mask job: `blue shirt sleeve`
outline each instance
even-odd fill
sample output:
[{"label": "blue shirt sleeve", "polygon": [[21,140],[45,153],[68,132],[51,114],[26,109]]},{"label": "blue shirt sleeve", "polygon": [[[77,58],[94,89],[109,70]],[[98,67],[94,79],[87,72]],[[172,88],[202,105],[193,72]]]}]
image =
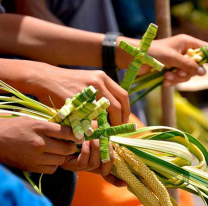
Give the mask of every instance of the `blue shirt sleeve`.
[{"label": "blue shirt sleeve", "polygon": [[4,8],[1,4],[1,0],[0,1],[0,13],[5,13],[5,9]]},{"label": "blue shirt sleeve", "polygon": [[27,205],[34,206],[52,206],[52,204],[45,198],[39,195],[34,193],[28,189],[24,183],[16,176],[10,172],[4,167],[0,164],[0,205],[3,206],[29,206]]}]

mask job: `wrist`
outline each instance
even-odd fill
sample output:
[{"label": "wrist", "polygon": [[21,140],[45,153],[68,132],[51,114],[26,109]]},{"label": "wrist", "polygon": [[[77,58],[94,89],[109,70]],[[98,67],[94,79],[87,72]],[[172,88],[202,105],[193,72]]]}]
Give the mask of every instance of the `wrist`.
[{"label": "wrist", "polygon": [[117,66],[115,60],[115,54],[116,40],[118,37],[118,36],[122,35],[121,33],[117,32],[107,32],[103,41],[102,46],[102,66],[105,73],[115,81],[118,82],[117,71]]},{"label": "wrist", "polygon": [[48,86],[49,79],[53,76],[52,72],[50,68],[51,66],[45,63],[35,62],[31,62],[26,63],[25,67],[27,71],[26,70],[26,75],[24,75],[24,79],[20,82],[22,85],[20,89],[20,91],[28,94],[35,95],[33,96],[39,95],[45,92],[45,91]]},{"label": "wrist", "polygon": [[131,44],[132,45],[137,47],[139,45],[140,41],[141,40],[138,40],[122,36],[119,36],[117,39],[116,43],[115,54],[115,58],[116,64],[119,69],[127,69],[128,67],[128,66],[133,59],[133,57],[120,48],[119,49],[119,45],[120,41],[125,41]]}]

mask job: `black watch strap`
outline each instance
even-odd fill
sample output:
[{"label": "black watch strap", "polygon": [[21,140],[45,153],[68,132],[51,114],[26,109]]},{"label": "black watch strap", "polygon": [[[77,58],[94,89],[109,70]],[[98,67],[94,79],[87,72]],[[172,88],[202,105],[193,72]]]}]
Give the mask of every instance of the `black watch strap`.
[{"label": "black watch strap", "polygon": [[107,32],[106,35],[102,45],[102,55],[103,69],[107,75],[113,79],[114,81],[118,82],[117,71],[117,67],[115,61],[115,54],[116,40],[118,36],[122,35],[121,33],[117,32]]}]

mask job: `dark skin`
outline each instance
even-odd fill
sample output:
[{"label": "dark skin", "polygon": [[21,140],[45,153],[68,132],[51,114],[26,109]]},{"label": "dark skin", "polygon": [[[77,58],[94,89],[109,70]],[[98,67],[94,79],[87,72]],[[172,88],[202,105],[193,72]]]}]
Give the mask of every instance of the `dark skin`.
[{"label": "dark skin", "polygon": [[[0,119],[1,124],[0,139],[0,162],[8,166],[17,168],[24,171],[34,172],[38,173],[51,174],[55,172],[58,166],[71,171],[87,171],[101,175],[105,180],[119,187],[125,186],[127,184],[110,174],[114,159],[112,146],[110,147],[111,153],[111,158],[110,162],[104,163],[100,162],[99,141],[97,140],[86,141],[84,142],[75,138],[70,128],[68,127],[53,123],[32,119],[28,117],[15,117],[17,118]],[[82,143],[82,149],[79,155],[74,154],[77,150],[75,143],[79,144]],[[69,140],[67,141],[60,141],[62,140]],[[58,142],[57,139],[61,139]]]},{"label": "dark skin", "polygon": [[[95,140],[83,142],[75,138],[70,128],[41,120],[35,120],[28,117],[19,117],[15,118],[8,118],[0,119],[1,123],[0,140],[0,162],[12,167],[15,167],[25,171],[27,171],[48,174],[54,173],[58,166],[71,171],[86,171],[99,174],[107,181],[117,186],[126,186],[126,183],[125,183],[114,176],[110,174],[113,163],[113,150],[111,145],[111,161],[103,164],[101,161],[99,149],[99,141]],[[74,76],[75,73],[67,76],[63,75],[62,72],[73,72],[73,70],[66,70],[42,63],[29,61],[15,60],[0,59],[0,71],[1,79],[21,92],[36,95],[44,104],[49,102],[48,94],[53,99],[55,104],[62,106],[66,98],[73,96],[87,86],[87,84],[74,81],[75,85],[73,89],[67,88],[67,84],[69,82],[69,77]],[[78,156],[74,154],[78,149],[74,143],[78,144],[83,143],[81,152]],[[63,87],[60,86],[56,87],[59,73],[64,82],[62,83]],[[92,79],[94,72],[93,73],[89,71],[90,77],[86,79]],[[69,140],[73,142],[63,141],[57,141],[57,139]],[[103,80],[100,78],[98,82],[104,84]],[[116,86],[120,89],[116,92],[124,91],[117,85]],[[102,90],[98,95],[103,96]]]},{"label": "dark skin", "polygon": [[[187,49],[191,48],[195,49],[205,45],[207,45],[207,43],[187,35],[178,35],[173,37],[162,40],[153,41],[153,43],[150,49],[149,54],[151,55],[160,61],[165,64],[166,67],[174,67],[178,68],[176,73],[168,72],[165,75],[165,80],[163,86],[173,86],[178,83],[188,81],[192,76],[197,75],[201,76],[205,74],[205,70],[201,68],[199,69],[197,64],[194,61],[185,59],[181,54],[186,54]],[[26,15],[38,18],[59,25],[64,25],[48,8],[46,4],[45,0],[39,0],[38,2],[35,0],[15,0],[15,5],[16,5],[15,9],[16,14]],[[123,58],[120,58],[119,53],[121,52],[117,46],[117,50],[118,56],[116,61],[119,68],[127,68],[129,63],[132,59],[129,55],[129,61],[127,57]],[[131,43],[135,46],[138,46],[139,41],[129,38],[123,37],[119,37],[117,41],[117,45],[121,41],[119,40],[124,40]],[[140,74],[143,74],[149,71],[149,67],[144,67],[140,70]]]},{"label": "dark skin", "polygon": [[[35,60],[55,65],[73,65],[97,67],[102,67],[102,43],[104,39],[104,34],[94,33],[66,27],[61,25],[57,25],[57,22],[51,23],[35,18],[24,16],[8,14],[2,14],[0,17],[0,30],[2,34],[0,38],[0,53],[4,54],[7,53],[24,56]],[[205,75],[205,70],[199,68],[199,66],[192,60],[188,60],[182,55],[186,53],[188,48],[198,48],[207,44],[208,43],[187,35],[179,35],[161,40],[154,40],[149,50],[149,54],[166,65],[166,67],[175,67],[179,69],[173,78],[168,78],[169,74],[168,72],[165,76],[167,81],[164,81],[164,85],[171,86],[183,81],[186,81],[194,75]],[[140,40],[138,40],[120,36],[117,39],[117,44],[115,56],[117,65],[119,69],[127,68],[132,58],[132,57],[118,47],[118,45],[121,40],[125,40],[135,46],[139,46]],[[149,67],[142,67],[139,74],[143,74],[149,71]]]},{"label": "dark skin", "polygon": [[[26,16],[7,14],[0,15],[0,31],[2,35],[0,37],[0,54],[12,54],[24,56],[34,60],[56,65],[73,65],[102,67],[102,43],[104,38],[104,34],[93,33],[65,27],[53,16],[49,13],[45,14],[46,10],[41,10],[42,17],[45,21],[34,18]],[[118,89],[118,85],[107,78],[104,73],[96,71],[94,74],[81,71],[79,75],[75,76],[75,71],[66,72],[55,67],[50,66],[46,64],[33,65],[26,61],[18,72],[24,70],[27,77],[25,82],[28,90],[35,95],[41,100],[47,104],[49,104],[48,98],[45,97],[49,94],[56,103],[57,107],[61,106],[66,97],[70,97],[88,85],[92,85],[100,90],[98,97],[104,96],[110,99],[111,105],[109,112],[112,124],[116,125],[127,122],[129,111],[129,104],[127,94],[124,90]],[[207,43],[185,35],[180,35],[162,40],[153,41],[149,54],[162,62],[168,67],[177,67],[178,70],[176,74],[166,72],[164,86],[172,86],[179,82],[186,81],[192,76],[197,75],[205,75],[205,70],[198,69],[198,65],[194,61],[185,59],[183,55],[188,48],[197,48],[205,45]],[[121,69],[126,68],[133,58],[117,47],[121,39],[129,42],[135,46],[138,46],[139,40],[132,39],[125,37],[119,37],[117,40],[116,54],[115,54],[117,66]],[[74,157],[66,160],[63,167],[68,168],[74,161]],[[149,71],[149,68],[144,66],[140,71],[141,75]],[[35,68],[37,72],[31,73],[25,71],[30,67]],[[81,83],[76,81],[69,81],[71,77],[82,79]],[[20,78],[16,88],[22,87]],[[16,62],[9,65],[17,68]],[[38,86],[37,92],[35,92],[34,85]],[[90,146],[86,144],[86,148],[91,148],[91,143]],[[44,68],[45,73],[39,72]],[[8,80],[8,82],[14,84],[12,80]],[[86,158],[87,162],[90,162],[90,158]],[[115,183],[116,179],[114,182],[110,176],[111,181]],[[54,22],[49,24],[47,21]],[[87,170],[90,168],[84,166]],[[34,78],[30,79],[33,74]],[[4,67],[8,68],[4,63]],[[31,3],[36,2],[31,0]]]}]

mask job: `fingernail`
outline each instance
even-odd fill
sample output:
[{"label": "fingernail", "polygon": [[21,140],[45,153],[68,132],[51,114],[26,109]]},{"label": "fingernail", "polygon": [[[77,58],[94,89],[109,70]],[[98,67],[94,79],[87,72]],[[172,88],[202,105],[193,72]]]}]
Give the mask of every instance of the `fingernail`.
[{"label": "fingernail", "polygon": [[167,74],[166,79],[171,80],[175,79],[174,78],[174,76],[172,75],[168,75]]},{"label": "fingernail", "polygon": [[172,84],[170,82],[166,81],[162,84],[165,86],[170,86]]},{"label": "fingernail", "polygon": [[183,72],[179,72],[178,75],[181,77],[186,77],[187,75],[187,73],[182,71]]},{"label": "fingernail", "polygon": [[88,146],[90,146],[90,142],[89,141],[85,141],[86,146],[90,147]]},{"label": "fingernail", "polygon": [[198,67],[197,72],[198,75],[204,75],[206,72],[204,68],[202,67]]}]

